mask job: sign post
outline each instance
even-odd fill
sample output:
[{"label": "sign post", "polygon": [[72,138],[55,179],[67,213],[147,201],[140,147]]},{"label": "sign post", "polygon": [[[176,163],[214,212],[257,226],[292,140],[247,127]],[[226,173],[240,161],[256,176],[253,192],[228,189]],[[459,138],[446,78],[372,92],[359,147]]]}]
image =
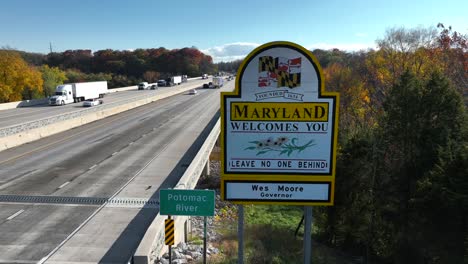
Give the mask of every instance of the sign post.
[{"label": "sign post", "polygon": [[170,216],[167,217],[169,218],[165,220],[165,244],[168,245],[169,255],[169,262],[173,261],[172,260],[171,253],[171,246],[174,245],[174,231],[175,233],[174,226],[174,220],[170,218]]},{"label": "sign post", "polygon": [[312,207],[310,206],[305,206],[304,209],[305,224],[304,227],[304,244],[303,242],[304,250],[304,264],[307,264],[311,262],[311,235],[312,215]]},{"label": "sign post", "polygon": [[257,48],[248,55],[239,68],[234,91],[221,93],[221,199],[240,204],[268,204],[301,205],[308,207],[315,205],[333,206],[335,177],[339,97],[338,93],[326,92],[322,70],[317,60],[311,52],[295,43],[280,41],[265,44]]},{"label": "sign post", "polygon": [[244,242],[244,208],[242,204],[238,205],[238,231],[237,229],[238,235],[238,264],[242,264],[244,263],[243,260],[244,253],[243,252],[244,246],[243,248]]}]

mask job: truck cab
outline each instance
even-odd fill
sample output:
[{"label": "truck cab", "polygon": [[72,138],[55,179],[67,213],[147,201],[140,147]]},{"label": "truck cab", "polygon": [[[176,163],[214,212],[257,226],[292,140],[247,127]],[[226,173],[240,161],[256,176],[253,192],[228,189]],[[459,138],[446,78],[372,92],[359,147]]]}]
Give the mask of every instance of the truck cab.
[{"label": "truck cab", "polygon": [[68,84],[64,84],[66,85],[59,85],[56,89],[55,95],[49,98],[49,105],[62,105],[75,102],[74,101],[72,89],[72,85]]}]

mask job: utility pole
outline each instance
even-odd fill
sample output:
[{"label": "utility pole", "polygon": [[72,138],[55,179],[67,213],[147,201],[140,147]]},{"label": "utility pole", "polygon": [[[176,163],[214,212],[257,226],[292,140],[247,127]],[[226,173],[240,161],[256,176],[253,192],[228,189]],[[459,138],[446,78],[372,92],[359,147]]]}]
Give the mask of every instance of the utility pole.
[{"label": "utility pole", "polygon": [[51,42],[49,42],[50,52],[50,53],[54,52],[52,50],[52,46]]}]

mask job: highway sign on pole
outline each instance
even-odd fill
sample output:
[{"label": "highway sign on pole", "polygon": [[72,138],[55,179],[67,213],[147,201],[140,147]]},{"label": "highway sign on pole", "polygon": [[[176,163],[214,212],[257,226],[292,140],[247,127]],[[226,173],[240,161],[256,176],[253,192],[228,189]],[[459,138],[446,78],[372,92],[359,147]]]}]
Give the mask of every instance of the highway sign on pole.
[{"label": "highway sign on pole", "polygon": [[165,189],[160,191],[160,215],[174,215],[197,216],[214,216],[215,198],[215,192],[212,190],[196,190],[174,189]]},{"label": "highway sign on pole", "polygon": [[258,47],[247,56],[238,71],[234,92],[221,93],[221,165],[221,195],[223,199],[238,203],[318,205],[333,205],[336,155],[339,94],[326,92],[321,67],[311,52],[296,44],[289,42],[271,42]]}]

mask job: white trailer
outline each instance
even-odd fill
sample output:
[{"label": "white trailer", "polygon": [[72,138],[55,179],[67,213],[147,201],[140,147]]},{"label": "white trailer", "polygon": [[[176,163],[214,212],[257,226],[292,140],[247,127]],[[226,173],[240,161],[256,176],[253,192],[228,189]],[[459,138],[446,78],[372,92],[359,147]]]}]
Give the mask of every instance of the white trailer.
[{"label": "white trailer", "polygon": [[171,78],[171,82],[175,85],[180,85],[182,82],[182,76],[174,76]]},{"label": "white trailer", "polygon": [[99,98],[103,98],[108,92],[107,81],[100,81],[98,82],[75,83],[65,84],[57,86],[55,95],[49,98],[49,105],[62,105],[70,103],[83,101],[85,100]]},{"label": "white trailer", "polygon": [[222,87],[224,83],[224,79],[221,77],[213,77],[212,84],[213,88],[218,88]]}]

